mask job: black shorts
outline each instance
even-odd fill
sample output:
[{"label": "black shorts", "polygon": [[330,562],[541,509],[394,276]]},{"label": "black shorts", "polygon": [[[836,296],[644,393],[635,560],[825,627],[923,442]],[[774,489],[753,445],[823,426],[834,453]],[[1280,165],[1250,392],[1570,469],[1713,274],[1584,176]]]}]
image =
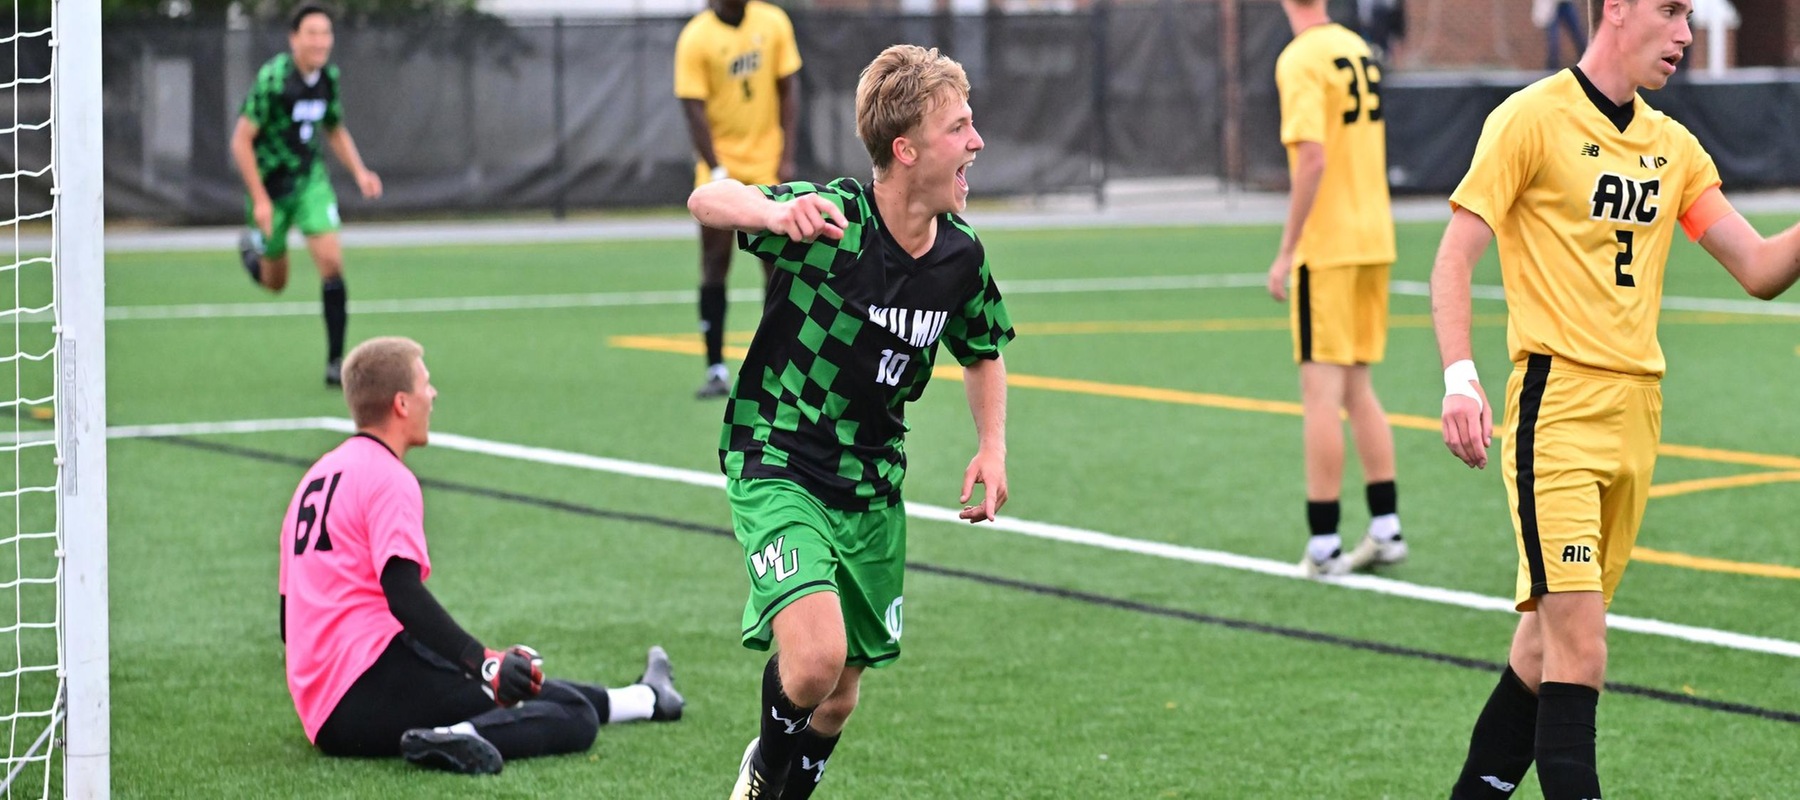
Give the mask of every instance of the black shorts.
[{"label": "black shorts", "polygon": [[335,707],[315,737],[315,745],[329,756],[397,757],[401,735],[408,729],[449,726],[496,708],[494,701],[483,691],[481,682],[402,632],[396,635],[371,667],[358,678]]}]

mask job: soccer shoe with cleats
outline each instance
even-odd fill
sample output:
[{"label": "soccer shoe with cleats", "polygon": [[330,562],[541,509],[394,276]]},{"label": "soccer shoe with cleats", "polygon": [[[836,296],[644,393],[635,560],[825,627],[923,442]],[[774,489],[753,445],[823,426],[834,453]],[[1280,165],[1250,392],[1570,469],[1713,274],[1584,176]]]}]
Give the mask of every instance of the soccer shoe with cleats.
[{"label": "soccer shoe with cleats", "polygon": [[727,378],[719,375],[709,375],[705,382],[695,392],[696,399],[708,399],[725,397],[730,394],[731,386]]},{"label": "soccer shoe with cleats", "polygon": [[1339,550],[1333,552],[1331,556],[1323,561],[1315,560],[1310,554],[1304,555],[1300,562],[1299,567],[1301,576],[1310,579],[1345,575],[1351,571],[1351,561]]},{"label": "soccer shoe with cleats", "polygon": [[776,800],[779,796],[780,788],[771,777],[764,775],[758,768],[760,760],[758,753],[759,738],[752,740],[746,748],[741,762],[739,776],[728,800]]},{"label": "soccer shoe with cleats", "polygon": [[254,283],[262,286],[261,271],[261,260],[264,249],[264,243],[262,235],[259,231],[247,229],[240,233],[238,244],[241,262]]},{"label": "soccer shoe with cleats", "polygon": [[651,721],[675,721],[680,720],[685,703],[684,699],[674,686],[671,666],[666,652],[661,646],[652,646],[648,651],[646,669],[636,683],[649,687],[657,697]]},{"label": "soccer shoe with cleats", "polygon": [[1408,545],[1402,537],[1396,535],[1392,540],[1382,541],[1372,536],[1365,536],[1353,550],[1349,558],[1352,568],[1357,569],[1394,565],[1402,562],[1408,557]]},{"label": "soccer shoe with cleats", "polygon": [[342,367],[341,360],[333,360],[328,363],[325,371],[324,378],[325,385],[329,387],[342,387]]},{"label": "soccer shoe with cleats", "polygon": [[485,775],[501,773],[504,763],[501,755],[494,745],[476,734],[454,732],[447,728],[420,728],[406,731],[402,736],[400,744],[402,756],[407,761],[421,766],[460,774]]}]

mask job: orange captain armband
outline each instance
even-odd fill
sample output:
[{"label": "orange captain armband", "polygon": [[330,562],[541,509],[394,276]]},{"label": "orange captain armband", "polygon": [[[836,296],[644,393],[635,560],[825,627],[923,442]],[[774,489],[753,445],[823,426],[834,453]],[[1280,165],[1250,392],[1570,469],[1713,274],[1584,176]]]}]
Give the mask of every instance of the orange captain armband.
[{"label": "orange captain armband", "polygon": [[1697,242],[1719,220],[1736,212],[1724,195],[1717,183],[1705,190],[1702,194],[1679,219],[1680,223],[1689,239]]}]

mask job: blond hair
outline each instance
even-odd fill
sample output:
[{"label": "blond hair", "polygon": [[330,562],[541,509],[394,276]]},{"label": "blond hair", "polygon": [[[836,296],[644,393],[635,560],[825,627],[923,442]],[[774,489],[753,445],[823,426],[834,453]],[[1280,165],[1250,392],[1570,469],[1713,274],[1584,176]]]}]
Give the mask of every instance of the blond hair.
[{"label": "blond hair", "polygon": [[368,340],[355,347],[343,362],[342,379],[345,396],[354,423],[358,428],[381,424],[389,419],[395,394],[414,392],[417,378],[414,365],[422,359],[423,347],[413,339],[402,337],[381,337]]},{"label": "blond hair", "polygon": [[856,124],[858,137],[868,150],[877,174],[882,172],[894,162],[893,142],[915,128],[936,105],[940,94],[947,89],[954,90],[960,99],[968,99],[970,86],[963,67],[934,48],[928,49],[913,45],[893,45],[883,51],[862,71],[856,93]]}]

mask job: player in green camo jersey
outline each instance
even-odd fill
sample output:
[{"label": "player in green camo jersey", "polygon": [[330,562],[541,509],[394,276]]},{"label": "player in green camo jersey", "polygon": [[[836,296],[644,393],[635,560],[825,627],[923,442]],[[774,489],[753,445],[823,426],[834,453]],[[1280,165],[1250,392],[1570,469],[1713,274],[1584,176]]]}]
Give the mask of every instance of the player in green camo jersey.
[{"label": "player in green camo jersey", "polygon": [[1007,499],[1004,438],[1005,372],[1000,350],[1015,336],[980,242],[959,216],[969,193],[964,172],[984,145],[971,120],[968,80],[960,65],[932,50],[901,44],[887,49],[864,70],[856,93],[857,132],[874,161],[874,182],[867,188],[854,179],[747,187],[729,178],[696,188],[688,205],[702,225],[739,231],[739,247],[776,265],[763,317],[727,404],[720,456],[751,588],[741,639],[751,649],[779,648],[764,667],[760,737],[747,748],[732,798],[810,798],[856,700],[863,669],[891,664],[901,651],[905,522],[901,492],[904,470],[905,403],[919,398],[931,376],[939,340],[960,363],[980,445],[964,476],[962,503],[983,483],[984,497],[959,515],[972,523],[992,519]]},{"label": "player in green camo jersey", "polygon": [[349,167],[364,198],[378,198],[382,192],[381,179],[364,165],[343,119],[338,67],[328,63],[333,45],[332,18],[323,7],[306,3],[295,10],[290,22],[290,52],[277,55],[262,66],[243,105],[231,143],[232,154],[247,189],[246,212],[247,228],[239,239],[240,256],[253,281],[276,293],[286,286],[288,274],[287,241],[289,228],[298,226],[322,279],[322,302],[327,331],[326,385],[340,385],[347,312],[347,293],[343,279],[337,202],[320,152],[326,140],[341,163]]}]

